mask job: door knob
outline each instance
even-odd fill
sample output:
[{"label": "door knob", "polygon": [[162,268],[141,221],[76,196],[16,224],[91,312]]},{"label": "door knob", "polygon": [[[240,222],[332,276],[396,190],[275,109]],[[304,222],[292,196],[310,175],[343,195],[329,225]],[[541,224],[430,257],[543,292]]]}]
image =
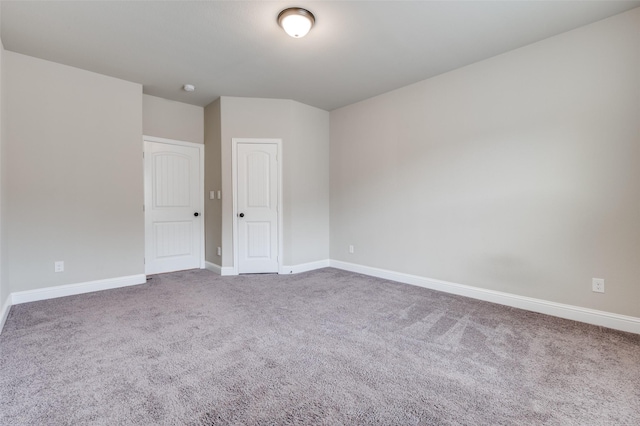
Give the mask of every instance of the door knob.
[{"label": "door knob", "polygon": [[198,211],[197,213],[196,211],[194,214],[195,217],[198,217],[199,215]]},{"label": "door knob", "polygon": [[243,218],[244,217],[244,213],[240,213],[239,216],[239,217]]}]

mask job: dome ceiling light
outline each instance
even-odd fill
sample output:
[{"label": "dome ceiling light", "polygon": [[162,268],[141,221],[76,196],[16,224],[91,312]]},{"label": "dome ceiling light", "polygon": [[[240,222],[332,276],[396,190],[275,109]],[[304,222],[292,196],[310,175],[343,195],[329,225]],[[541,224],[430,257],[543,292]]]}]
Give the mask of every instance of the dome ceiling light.
[{"label": "dome ceiling light", "polygon": [[283,28],[288,35],[295,38],[300,38],[305,36],[313,26],[315,22],[315,17],[311,12],[305,9],[297,7],[293,7],[285,9],[279,13],[277,20],[279,25]]}]

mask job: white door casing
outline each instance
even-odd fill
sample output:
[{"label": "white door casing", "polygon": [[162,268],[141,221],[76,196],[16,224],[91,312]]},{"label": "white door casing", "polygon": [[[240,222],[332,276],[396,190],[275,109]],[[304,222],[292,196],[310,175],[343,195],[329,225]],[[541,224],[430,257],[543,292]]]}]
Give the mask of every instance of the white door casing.
[{"label": "white door casing", "polygon": [[234,210],[234,269],[236,273],[279,273],[282,244],[281,199],[281,139],[232,139],[232,151]]},{"label": "white door casing", "polygon": [[145,241],[145,274],[152,274],[204,267],[204,249],[203,146],[191,143],[144,136]]}]

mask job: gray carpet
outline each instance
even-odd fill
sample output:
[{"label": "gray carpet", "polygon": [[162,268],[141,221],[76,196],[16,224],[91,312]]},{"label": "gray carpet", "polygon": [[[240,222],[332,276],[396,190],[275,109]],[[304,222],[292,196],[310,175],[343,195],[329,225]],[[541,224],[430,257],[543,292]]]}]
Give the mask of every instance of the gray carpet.
[{"label": "gray carpet", "polygon": [[296,424],[455,425],[640,425],[640,336],[605,329],[332,269],[324,269],[303,274],[221,277],[207,271],[189,271],[155,276],[145,285],[13,306],[0,340],[0,425],[178,424],[197,425],[292,425]]}]

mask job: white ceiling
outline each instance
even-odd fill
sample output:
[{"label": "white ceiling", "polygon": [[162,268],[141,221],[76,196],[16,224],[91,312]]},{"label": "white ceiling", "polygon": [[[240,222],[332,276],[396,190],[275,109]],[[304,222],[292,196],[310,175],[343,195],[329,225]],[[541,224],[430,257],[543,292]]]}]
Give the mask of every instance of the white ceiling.
[{"label": "white ceiling", "polygon": [[[207,2],[181,1],[164,2],[150,1],[46,1],[42,2],[2,1],[1,36],[5,49],[144,84],[145,93],[205,107],[220,95],[291,99],[327,110],[338,108],[499,54],[639,6],[640,1],[609,1],[211,1]],[[316,15],[316,25],[304,39],[294,39],[286,35],[276,23],[277,13],[289,6],[306,7]],[[180,89],[184,83],[194,84],[197,92],[187,93]]]}]

